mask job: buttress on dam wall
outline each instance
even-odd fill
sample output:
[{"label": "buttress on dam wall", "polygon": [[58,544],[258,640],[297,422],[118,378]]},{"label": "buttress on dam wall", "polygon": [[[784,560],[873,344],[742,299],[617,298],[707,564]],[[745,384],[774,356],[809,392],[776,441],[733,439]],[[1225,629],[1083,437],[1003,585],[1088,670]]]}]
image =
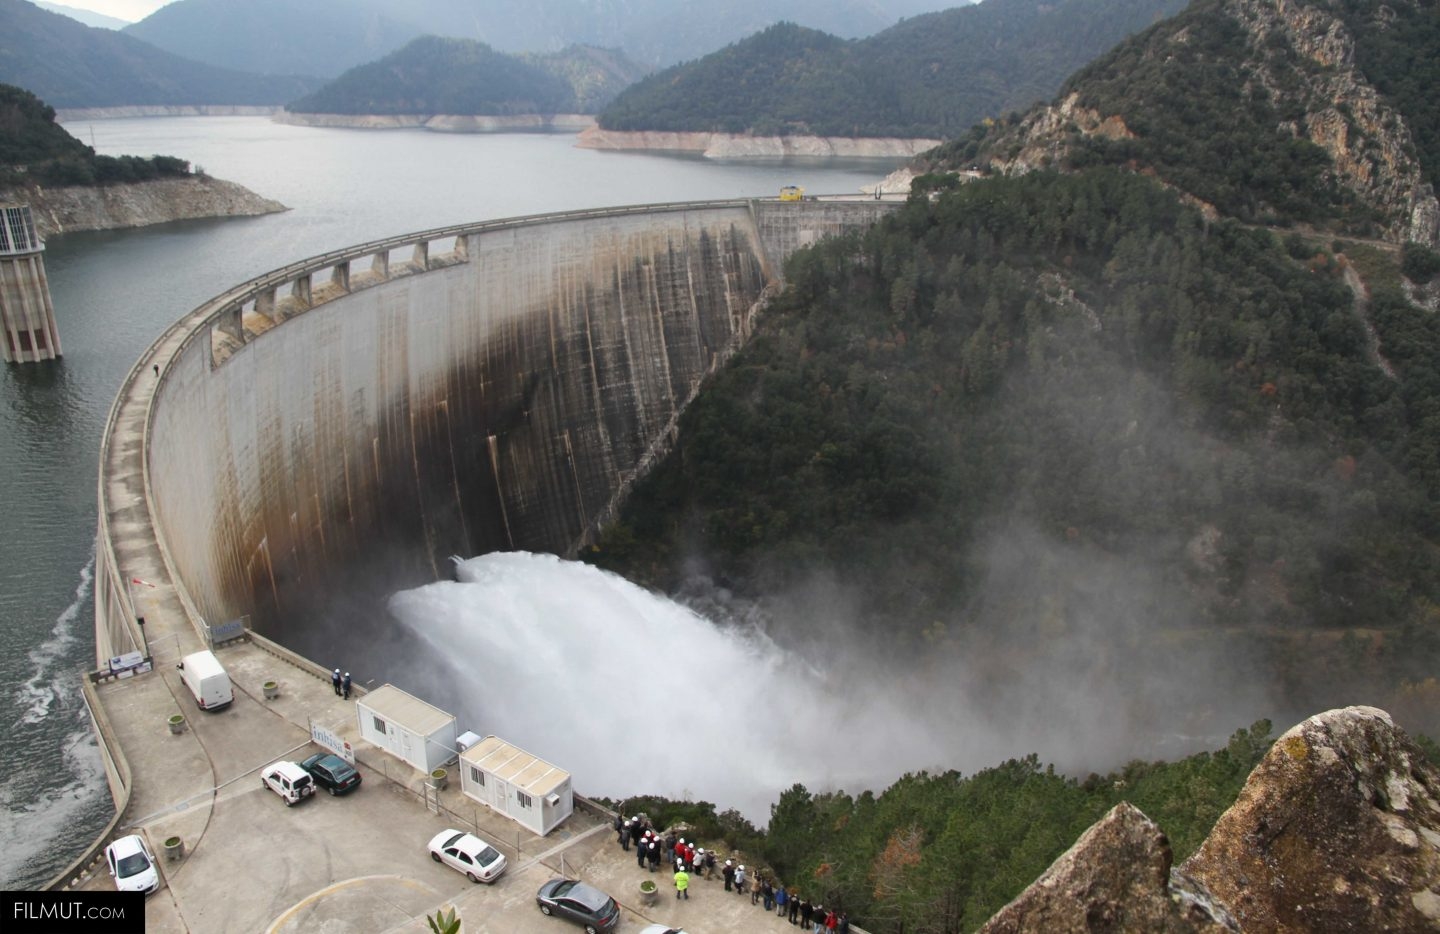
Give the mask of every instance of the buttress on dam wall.
[{"label": "buttress on dam wall", "polygon": [[138,458],[153,537],[186,613],[214,622],[248,615],[255,629],[292,645],[312,614],[344,612],[345,601],[449,575],[448,557],[514,549],[571,554],[610,516],[632,481],[666,448],[678,415],[710,373],[743,343],[788,254],[827,235],[868,226],[894,203],[734,201],[648,206],[491,222],[408,235],[313,258],[243,284],[191,313],[163,336],[131,375],[112,414],[102,454],[101,527],[97,550],[97,652],[102,658],[126,640],[117,613],[134,617],[125,535],[118,527],[142,511],[116,492],[128,458]]}]

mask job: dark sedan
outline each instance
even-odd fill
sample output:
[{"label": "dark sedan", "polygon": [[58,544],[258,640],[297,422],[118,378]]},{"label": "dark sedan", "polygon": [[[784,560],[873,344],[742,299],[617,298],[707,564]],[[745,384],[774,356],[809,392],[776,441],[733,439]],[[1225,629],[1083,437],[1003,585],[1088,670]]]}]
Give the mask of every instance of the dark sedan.
[{"label": "dark sedan", "polygon": [[537,903],[542,913],[567,919],[584,926],[586,934],[597,934],[614,931],[620,921],[620,910],[614,899],[583,882],[561,878],[555,878],[542,885],[537,894]]},{"label": "dark sedan", "polygon": [[312,776],[318,786],[324,788],[332,795],[345,794],[359,787],[362,780],[360,773],[342,758],[332,754],[321,753],[311,756],[300,763],[301,767]]}]

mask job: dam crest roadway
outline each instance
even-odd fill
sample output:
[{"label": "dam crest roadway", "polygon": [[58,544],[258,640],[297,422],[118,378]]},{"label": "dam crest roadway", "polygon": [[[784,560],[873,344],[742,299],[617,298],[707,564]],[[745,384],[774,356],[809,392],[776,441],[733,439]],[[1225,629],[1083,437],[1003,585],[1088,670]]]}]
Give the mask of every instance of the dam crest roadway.
[{"label": "dam crest roadway", "polygon": [[[604,888],[608,871],[598,857],[609,838],[584,831],[601,818],[584,809],[548,838],[521,839],[510,822],[480,814],[454,790],[421,796],[425,777],[358,740],[353,705],[331,695],[320,659],[335,645],[375,636],[353,612],[400,588],[447,576],[449,555],[523,549],[574,555],[612,514],[630,487],[672,443],[678,417],[704,380],[749,338],[755,315],[782,284],[784,260],[795,250],[832,235],[866,228],[897,202],[823,197],[801,202],[742,200],[637,206],[481,222],[367,243],[304,260],[238,285],[175,322],[131,369],[110,412],[101,449],[95,588],[97,664],[133,650],[155,657],[156,672],[125,679],[93,677],[84,686],[118,813],[102,835],[51,886],[109,887],[94,860],[114,835],[143,831],[154,846],[175,835],[190,849],[164,867],[168,885],[149,902],[161,930],[256,930],[281,917],[316,920],[317,905],[364,905],[370,886],[342,882],[406,874],[373,897],[434,910],[456,884],[422,857],[427,828],[470,825],[502,845],[513,869],[497,886],[530,919],[534,890],[565,858]],[[344,802],[310,801],[290,813],[258,794],[254,771],[277,758],[301,758],[314,722],[343,733],[354,745],[368,787]],[[218,651],[238,689],[234,709],[211,716],[198,712],[173,672],[177,657],[206,647],[210,622],[246,619],[248,639]],[[173,735],[160,722],[178,712],[190,727]],[[280,682],[280,697],[262,700],[260,685]],[[609,893],[630,908],[629,886]],[[520,920],[487,930],[528,930]]]}]

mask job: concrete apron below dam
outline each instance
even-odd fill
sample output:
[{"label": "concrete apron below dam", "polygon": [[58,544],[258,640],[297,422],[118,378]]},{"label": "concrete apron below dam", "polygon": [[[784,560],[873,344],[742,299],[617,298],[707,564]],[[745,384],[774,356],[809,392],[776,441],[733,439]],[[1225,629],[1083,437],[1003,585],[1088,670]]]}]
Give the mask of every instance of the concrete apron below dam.
[{"label": "concrete apron below dam", "polygon": [[[626,917],[704,932],[780,930],[783,923],[718,886],[697,883],[690,900],[676,904],[664,875],[658,907],[641,907],[636,886],[644,876],[604,831],[606,815],[582,808],[547,838],[537,838],[452,790],[427,794],[423,775],[359,739],[354,704],[333,695],[322,667],[258,636],[216,650],[237,688],[233,707],[211,714],[198,710],[173,668],[179,657],[205,647],[203,618],[158,524],[148,453],[156,396],[174,359],[198,339],[226,352],[216,316],[250,295],[303,276],[308,311],[310,270],[331,268],[349,290],[348,254],[343,251],[286,268],[227,293],[169,328],[130,372],[112,409],[102,450],[96,584],[97,662],[136,649],[154,658],[155,670],[129,678],[100,678],[84,685],[118,813],[108,828],[50,887],[110,888],[101,853],[106,842],[126,833],[142,833],[161,860],[162,888],[147,901],[149,931],[428,930],[421,915],[455,903],[468,930],[528,933],[567,928],[535,911],[533,896],[539,885],[557,872],[582,876],[607,891],[626,908]],[[352,743],[365,786],[349,796],[306,801],[290,809],[258,782],[258,770],[276,759],[299,760],[319,749],[308,742],[312,722],[331,728]],[[427,858],[425,843],[445,826],[474,830],[506,854],[510,869],[493,887],[477,886]],[[789,250],[817,239],[796,225],[779,225],[788,245],[765,259],[773,275]],[[174,836],[184,845],[177,859],[169,860],[164,843]],[[279,683],[279,696],[267,699],[260,687],[266,680]],[[168,721],[178,713],[187,727],[172,733]],[[449,231],[415,235],[423,242]]]},{"label": "concrete apron below dam", "polygon": [[[466,931],[484,934],[544,934],[574,929],[537,911],[534,895],[543,882],[558,875],[583,878],[622,904],[625,931],[655,922],[696,934],[793,930],[789,924],[712,881],[694,881],[689,900],[676,901],[669,873],[647,873],[616,845],[608,814],[583,806],[547,837],[536,836],[450,787],[436,795],[418,771],[359,739],[354,702],[335,696],[324,671],[260,639],[223,646],[216,653],[231,674],[237,698],[231,708],[209,714],[195,708],[168,657],[152,673],[97,684],[96,696],[115,740],[131,763],[134,788],[118,834],[143,834],[159,860],[162,887],[146,901],[147,932],[428,932],[425,916],[454,905]],[[279,759],[299,760],[321,749],[309,742],[311,720],[330,726],[352,743],[364,782],[347,796],[317,795],[288,808],[257,780],[260,768]],[[477,885],[429,858],[425,843],[444,828],[468,829],[504,853],[508,870],[492,885]],[[113,888],[102,858],[77,872],[72,889],[105,891]],[[642,879],[655,879],[663,896],[652,906],[643,905],[637,886]],[[180,837],[185,851],[179,860],[166,859],[164,841]],[[166,721],[177,712],[186,718],[186,729],[172,735]],[[274,680],[279,696],[266,700],[260,686]]]}]

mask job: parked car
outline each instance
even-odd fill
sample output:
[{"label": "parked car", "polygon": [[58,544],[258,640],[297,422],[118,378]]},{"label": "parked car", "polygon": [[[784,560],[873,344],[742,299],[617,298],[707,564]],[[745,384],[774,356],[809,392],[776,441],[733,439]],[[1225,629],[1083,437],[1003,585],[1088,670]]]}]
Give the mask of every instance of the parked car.
[{"label": "parked car", "polygon": [[106,846],[105,853],[108,869],[114,879],[117,890],[124,892],[140,892],[148,894],[157,890],[159,885],[159,876],[153,855],[141,836],[132,834],[118,839]]},{"label": "parked car", "polygon": [[310,774],[318,786],[324,788],[332,795],[344,794],[354,790],[360,786],[362,778],[359,772],[349,763],[337,755],[322,753],[308,757],[300,763],[301,768]]},{"label": "parked car", "polygon": [[554,878],[542,885],[537,893],[537,903],[542,913],[567,919],[582,925],[588,934],[597,934],[614,931],[620,921],[620,909],[614,899],[584,882],[562,878]]},{"label": "parked car", "polygon": [[287,807],[315,793],[315,783],[311,775],[294,762],[280,761],[268,766],[262,771],[261,778],[262,787],[268,788],[282,797]]},{"label": "parked car", "polygon": [[493,883],[506,869],[506,858],[493,847],[472,834],[453,829],[448,829],[433,837],[428,846],[432,859],[465,874],[471,881]]}]

